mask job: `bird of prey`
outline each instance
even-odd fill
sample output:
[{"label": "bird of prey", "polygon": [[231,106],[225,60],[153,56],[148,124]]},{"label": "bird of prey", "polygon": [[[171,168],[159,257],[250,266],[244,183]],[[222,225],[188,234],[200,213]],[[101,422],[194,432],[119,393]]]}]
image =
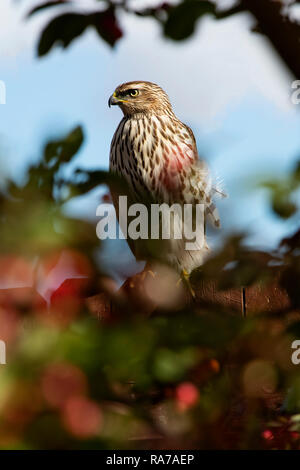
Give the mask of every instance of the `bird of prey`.
[{"label": "bird of prey", "polygon": [[[212,185],[208,170],[203,160],[199,159],[195,138],[191,129],[177,118],[173,111],[168,96],[160,86],[146,81],[134,81],[119,85],[109,99],[109,106],[118,104],[124,115],[112,139],[110,154],[110,171],[122,177],[126,182],[128,188],[130,201],[134,203],[152,203],[160,204],[165,203],[170,205],[177,203],[181,205],[188,204],[192,205],[203,204],[205,220],[210,219],[217,228],[220,224],[218,213],[213,201],[213,196],[220,192],[217,188]],[[176,240],[171,236],[171,240],[159,240],[161,244],[155,244],[152,239],[149,243],[139,240],[128,240],[129,245],[137,259],[145,259],[158,258],[174,268],[181,274],[188,276],[194,268],[199,267],[203,262],[208,252],[207,242],[201,243],[197,249],[189,250],[185,249],[185,237]],[[118,218],[120,220],[118,199],[121,193],[113,189],[112,197]]]}]

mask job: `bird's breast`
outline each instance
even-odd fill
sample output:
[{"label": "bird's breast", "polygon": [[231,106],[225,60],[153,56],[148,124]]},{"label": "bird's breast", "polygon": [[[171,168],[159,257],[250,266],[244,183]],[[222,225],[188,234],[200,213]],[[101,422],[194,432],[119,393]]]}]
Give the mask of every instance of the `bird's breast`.
[{"label": "bird's breast", "polygon": [[178,191],[182,185],[189,169],[197,158],[193,141],[185,126],[179,121],[171,119],[167,116],[156,116],[152,115],[133,118],[122,121],[114,136],[111,152],[111,166],[124,176],[128,181],[145,186],[153,192]]}]

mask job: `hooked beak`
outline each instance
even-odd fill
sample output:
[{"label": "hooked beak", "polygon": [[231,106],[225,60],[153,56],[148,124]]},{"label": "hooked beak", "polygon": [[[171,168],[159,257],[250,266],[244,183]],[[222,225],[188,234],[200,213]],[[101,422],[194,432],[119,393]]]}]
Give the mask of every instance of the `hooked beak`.
[{"label": "hooked beak", "polygon": [[110,96],[108,103],[108,106],[111,107],[113,105],[117,105],[119,104],[119,100],[116,98],[115,93],[114,94]]}]

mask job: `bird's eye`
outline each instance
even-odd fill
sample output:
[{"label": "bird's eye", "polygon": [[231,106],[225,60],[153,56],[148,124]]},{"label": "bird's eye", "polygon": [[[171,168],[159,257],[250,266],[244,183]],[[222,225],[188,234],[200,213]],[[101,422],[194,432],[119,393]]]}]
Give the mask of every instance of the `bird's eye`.
[{"label": "bird's eye", "polygon": [[138,96],[139,92],[137,89],[134,89],[129,91],[129,95],[132,97],[134,97]]}]

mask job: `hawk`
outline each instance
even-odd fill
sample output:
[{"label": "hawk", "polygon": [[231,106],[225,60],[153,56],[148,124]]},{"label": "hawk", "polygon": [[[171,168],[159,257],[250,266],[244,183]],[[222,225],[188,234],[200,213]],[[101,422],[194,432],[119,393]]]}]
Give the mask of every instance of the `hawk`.
[{"label": "hawk", "polygon": [[[118,104],[124,115],[112,139],[110,154],[110,171],[122,177],[125,181],[129,190],[128,197],[132,203],[178,204],[203,205],[205,222],[209,218],[215,226],[219,228],[220,222],[217,210],[213,202],[213,196],[221,191],[212,186],[208,170],[203,160],[199,159],[195,138],[191,129],[177,118],[173,111],[168,96],[160,86],[146,81],[134,81],[119,85],[109,99],[109,106]],[[147,259],[158,258],[186,276],[202,264],[208,252],[208,247],[206,242],[195,249],[189,250],[185,249],[185,236],[180,240],[171,238],[170,240],[159,240],[158,244],[151,240],[149,244],[144,240],[128,240],[129,245],[137,259]],[[120,220],[118,201],[121,192],[113,190],[112,197],[118,218]]]}]

